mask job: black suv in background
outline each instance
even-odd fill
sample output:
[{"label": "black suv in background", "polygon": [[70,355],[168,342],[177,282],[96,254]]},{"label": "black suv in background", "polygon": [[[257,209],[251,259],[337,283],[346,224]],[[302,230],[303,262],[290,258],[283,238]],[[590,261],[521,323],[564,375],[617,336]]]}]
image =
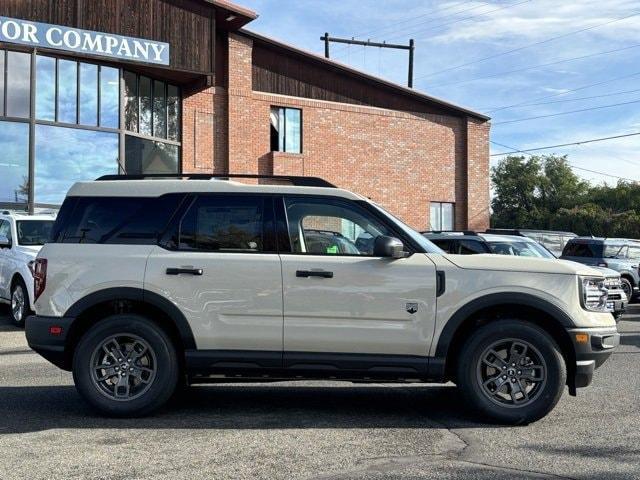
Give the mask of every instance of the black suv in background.
[{"label": "black suv in background", "polygon": [[564,247],[570,239],[577,237],[575,233],[570,232],[554,231],[530,229],[517,229],[491,228],[485,232],[488,233],[503,235],[516,235],[531,238],[543,246],[557,257],[561,255]]}]

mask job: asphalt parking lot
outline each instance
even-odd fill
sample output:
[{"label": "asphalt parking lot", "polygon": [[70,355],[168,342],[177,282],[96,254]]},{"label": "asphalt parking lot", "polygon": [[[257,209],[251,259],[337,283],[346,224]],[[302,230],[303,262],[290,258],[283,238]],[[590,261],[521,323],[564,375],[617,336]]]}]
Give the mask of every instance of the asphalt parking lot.
[{"label": "asphalt parking lot", "polygon": [[9,326],[6,307],[0,304],[0,479],[132,479],[136,478],[209,479],[365,479],[428,479],[432,478],[499,479],[526,478],[615,479],[640,479],[640,310],[621,321],[622,344],[610,360],[596,373],[594,384],[574,398],[565,393],[556,409],[545,419],[525,427],[505,427],[481,423],[459,402],[454,386],[398,386],[311,382],[191,387],[188,393],[151,418],[118,421],[97,416],[84,405],[74,390],[71,375],[57,369],[29,350],[22,331]]}]

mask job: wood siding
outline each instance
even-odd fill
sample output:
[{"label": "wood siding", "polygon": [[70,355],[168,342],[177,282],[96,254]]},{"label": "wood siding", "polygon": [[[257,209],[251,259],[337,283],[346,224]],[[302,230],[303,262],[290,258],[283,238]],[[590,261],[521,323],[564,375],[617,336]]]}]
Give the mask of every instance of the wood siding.
[{"label": "wood siding", "polygon": [[28,20],[155,40],[170,43],[170,68],[209,74],[213,73],[215,68],[212,49],[212,35],[215,31],[215,9],[204,2],[193,0],[1,0],[0,5],[0,15]]},{"label": "wood siding", "polygon": [[462,116],[460,112],[443,108],[387,87],[347,73],[324,63],[316,62],[312,58],[277,49],[270,45],[266,45],[254,40],[253,49],[253,66],[252,70],[253,90],[312,99],[378,107],[396,110]]}]

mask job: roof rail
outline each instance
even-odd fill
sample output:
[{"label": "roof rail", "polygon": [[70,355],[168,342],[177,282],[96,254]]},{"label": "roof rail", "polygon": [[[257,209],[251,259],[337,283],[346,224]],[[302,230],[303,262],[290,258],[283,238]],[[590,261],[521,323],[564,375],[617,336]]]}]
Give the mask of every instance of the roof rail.
[{"label": "roof rail", "polygon": [[288,184],[295,186],[337,188],[336,186],[321,178],[317,177],[295,176],[264,175],[244,174],[221,174],[217,175],[211,174],[125,174],[121,175],[113,174],[99,177],[95,181],[111,181],[155,179],[171,179],[194,180],[228,180],[237,178],[240,179],[256,179],[260,180],[265,179]]},{"label": "roof rail", "polygon": [[426,234],[459,234],[473,236],[477,235],[477,232],[470,230],[432,230],[428,231],[423,231],[419,233]]}]

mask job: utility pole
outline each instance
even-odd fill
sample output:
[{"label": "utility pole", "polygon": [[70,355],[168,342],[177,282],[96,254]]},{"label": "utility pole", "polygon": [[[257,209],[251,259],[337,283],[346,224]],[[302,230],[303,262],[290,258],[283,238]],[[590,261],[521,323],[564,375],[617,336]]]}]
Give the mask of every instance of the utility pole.
[{"label": "utility pole", "polygon": [[359,45],[367,47],[374,47],[407,50],[409,51],[408,80],[408,87],[413,88],[414,53],[415,47],[414,39],[410,39],[410,40],[408,45],[396,44],[391,44],[384,42],[376,42],[356,40],[353,38],[349,39],[334,37],[330,37],[328,32],[325,32],[324,36],[320,37],[320,41],[324,41],[325,51],[325,57],[330,58],[329,46],[330,42],[354,45]]}]

